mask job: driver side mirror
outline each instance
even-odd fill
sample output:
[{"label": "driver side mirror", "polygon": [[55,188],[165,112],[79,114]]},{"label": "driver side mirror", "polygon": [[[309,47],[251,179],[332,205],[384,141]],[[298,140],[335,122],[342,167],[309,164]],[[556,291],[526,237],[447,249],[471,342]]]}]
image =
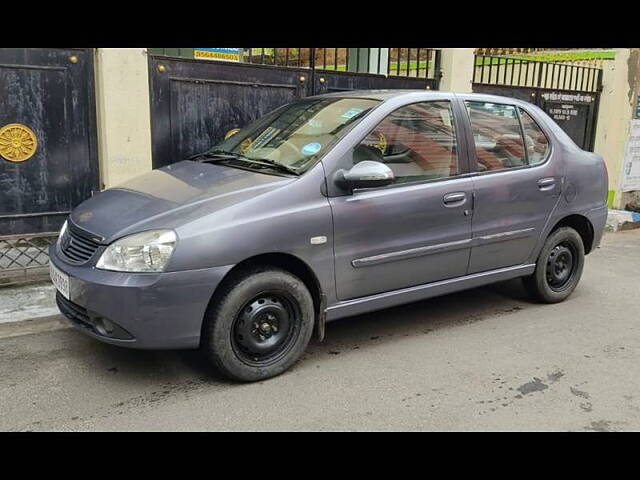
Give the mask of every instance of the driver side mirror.
[{"label": "driver side mirror", "polygon": [[356,188],[369,188],[385,186],[393,183],[395,177],[393,171],[381,162],[370,160],[365,160],[355,164],[352,168],[347,171],[341,169],[337,171],[335,180],[340,186],[353,189]]}]

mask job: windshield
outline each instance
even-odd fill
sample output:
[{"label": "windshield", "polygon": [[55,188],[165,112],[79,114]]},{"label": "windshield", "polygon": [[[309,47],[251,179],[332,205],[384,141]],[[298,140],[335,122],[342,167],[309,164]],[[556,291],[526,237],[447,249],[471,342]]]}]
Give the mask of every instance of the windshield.
[{"label": "windshield", "polygon": [[283,165],[301,174],[316,162],[335,142],[346,134],[350,127],[356,124],[381,101],[364,98],[320,98],[300,101],[283,106],[245,128],[238,133],[212,148],[208,152],[227,152],[241,155],[248,159],[264,160]]}]

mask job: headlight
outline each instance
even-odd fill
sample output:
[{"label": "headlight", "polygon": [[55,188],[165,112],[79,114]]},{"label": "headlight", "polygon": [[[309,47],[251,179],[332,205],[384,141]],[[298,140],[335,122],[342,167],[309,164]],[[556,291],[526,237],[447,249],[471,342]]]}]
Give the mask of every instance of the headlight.
[{"label": "headlight", "polygon": [[96,268],[107,270],[134,272],[163,272],[173,252],[177,236],[172,230],[152,230],[131,235],[120,239],[108,246],[98,261]]},{"label": "headlight", "polygon": [[65,220],[65,221],[59,233],[59,235],[57,241],[57,242],[59,246],[65,233],[67,229],[67,225],[68,221]]}]

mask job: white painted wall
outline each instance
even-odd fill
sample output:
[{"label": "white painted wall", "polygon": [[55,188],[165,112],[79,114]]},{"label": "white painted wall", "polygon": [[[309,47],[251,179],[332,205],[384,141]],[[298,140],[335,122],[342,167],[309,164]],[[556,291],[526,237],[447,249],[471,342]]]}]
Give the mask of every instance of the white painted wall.
[{"label": "white painted wall", "polygon": [[629,69],[630,49],[616,49],[615,60],[603,63],[603,84],[597,122],[594,151],[603,156],[607,166],[609,178],[609,190],[614,191],[613,206],[618,209],[621,205],[620,176],[632,113],[633,99],[633,86],[629,81]]},{"label": "white painted wall", "polygon": [[472,81],[474,65],[474,48],[446,48],[442,49],[441,64],[441,68],[443,75],[440,84],[440,90],[445,91],[450,91],[462,93],[468,93],[472,91]]},{"label": "white painted wall", "polygon": [[152,169],[150,111],[147,53],[144,48],[100,48],[95,50],[96,88],[100,174],[102,188],[109,188]]}]

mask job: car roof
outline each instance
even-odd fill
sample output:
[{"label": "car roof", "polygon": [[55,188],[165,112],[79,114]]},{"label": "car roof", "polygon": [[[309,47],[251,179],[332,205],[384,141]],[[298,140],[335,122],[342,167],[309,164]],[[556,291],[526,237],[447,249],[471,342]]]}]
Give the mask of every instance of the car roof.
[{"label": "car roof", "polygon": [[[370,90],[352,90],[329,93],[314,96],[317,97],[328,97],[333,98],[337,97],[350,98],[367,98],[381,100],[387,100],[398,97],[406,96],[417,93],[421,93],[425,94],[431,92],[427,90],[407,89],[374,89]],[[444,93],[439,91],[435,91],[432,93]]]},{"label": "car roof", "polygon": [[385,90],[379,89],[377,90],[357,90],[328,93],[315,96],[317,98],[322,98],[326,97],[331,98],[339,97],[344,98],[367,98],[385,101],[392,99],[396,99],[407,96],[415,96],[415,94],[420,94],[426,100],[432,97],[434,99],[446,97],[459,97],[465,99],[475,99],[485,101],[494,101],[498,103],[508,103],[520,105],[526,104],[531,105],[527,102],[511,97],[479,93],[459,93],[446,91],[434,90],[404,89],[387,89]]}]

